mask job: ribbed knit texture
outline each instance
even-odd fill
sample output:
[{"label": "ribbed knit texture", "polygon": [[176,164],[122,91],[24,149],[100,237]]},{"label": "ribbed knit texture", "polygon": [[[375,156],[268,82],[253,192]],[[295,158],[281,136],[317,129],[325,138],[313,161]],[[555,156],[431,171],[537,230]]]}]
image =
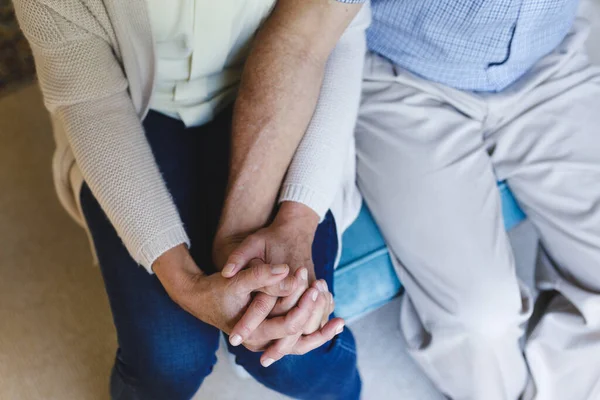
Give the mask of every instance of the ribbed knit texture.
[{"label": "ribbed knit texture", "polygon": [[[134,259],[150,271],[152,263],[161,253],[178,244],[189,242],[177,210],[158,169],[145,135],[137,112],[127,91],[128,82],[114,53],[108,27],[99,25],[98,20],[108,20],[100,7],[98,16],[92,15],[89,8],[79,1],[48,1],[16,0],[15,4],[19,20],[32,48],[45,103],[52,115],[54,127],[64,133],[76,162],[84,178]],[[92,5],[101,2],[88,1]]]}]

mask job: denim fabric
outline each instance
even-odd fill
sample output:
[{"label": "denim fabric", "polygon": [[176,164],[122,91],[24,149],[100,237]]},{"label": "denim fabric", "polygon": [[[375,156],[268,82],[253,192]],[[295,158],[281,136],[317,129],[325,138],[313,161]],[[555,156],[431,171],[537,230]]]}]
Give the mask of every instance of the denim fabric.
[{"label": "denim fabric", "polygon": [[[219,330],[197,319],[183,310],[171,300],[156,277],[149,274],[133,261],[88,187],[84,185],[81,194],[81,203],[96,249],[117,332],[119,346],[111,379],[111,395],[114,400],[151,399],[190,399],[211,371],[216,361],[215,353],[219,344]],[[211,258],[211,249],[224,197],[227,180],[231,109],[219,115],[213,122],[201,127],[186,129],[181,122],[152,111],[144,122],[146,133],[158,164],[182,217],[192,244],[190,251],[198,266],[206,273],[215,273]],[[259,362],[260,353],[253,353],[242,347],[229,349],[236,357],[236,361],[265,386],[291,397],[303,399],[358,399],[361,386],[356,364],[355,341],[350,331],[346,329],[336,339],[303,356],[288,356],[268,368],[263,368]],[[333,267],[338,245],[335,224],[331,212],[318,227],[313,248],[313,255],[317,277],[326,279],[333,288]]]}]

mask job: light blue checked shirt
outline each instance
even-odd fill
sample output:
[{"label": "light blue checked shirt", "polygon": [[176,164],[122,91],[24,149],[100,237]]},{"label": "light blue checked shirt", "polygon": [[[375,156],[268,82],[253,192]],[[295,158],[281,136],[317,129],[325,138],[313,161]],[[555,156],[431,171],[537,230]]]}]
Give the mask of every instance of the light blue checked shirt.
[{"label": "light blue checked shirt", "polygon": [[576,15],[578,0],[372,0],[373,21],[368,33],[368,45],[371,50],[387,58],[396,64],[422,77],[460,89],[475,91],[500,91],[518,79],[542,57],[550,52],[561,42],[568,32]]}]

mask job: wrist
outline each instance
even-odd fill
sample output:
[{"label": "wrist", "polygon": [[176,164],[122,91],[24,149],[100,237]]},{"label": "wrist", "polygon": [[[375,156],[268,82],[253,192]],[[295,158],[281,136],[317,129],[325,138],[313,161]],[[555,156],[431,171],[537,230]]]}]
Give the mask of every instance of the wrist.
[{"label": "wrist", "polygon": [[270,215],[271,214],[261,211],[257,213],[262,215],[258,218],[252,212],[237,210],[233,212],[227,206],[223,211],[214,240],[214,246],[219,243],[224,244],[240,241],[259,230],[269,223]]},{"label": "wrist", "polygon": [[316,232],[320,219],[318,214],[311,208],[301,203],[293,201],[285,201],[282,202],[275,218],[275,223],[280,224],[285,224],[292,223],[312,233]]},{"label": "wrist", "polygon": [[170,295],[181,293],[196,279],[203,277],[203,273],[196,265],[192,258],[186,245],[182,244],[168,250],[158,257],[152,265],[152,270]]}]

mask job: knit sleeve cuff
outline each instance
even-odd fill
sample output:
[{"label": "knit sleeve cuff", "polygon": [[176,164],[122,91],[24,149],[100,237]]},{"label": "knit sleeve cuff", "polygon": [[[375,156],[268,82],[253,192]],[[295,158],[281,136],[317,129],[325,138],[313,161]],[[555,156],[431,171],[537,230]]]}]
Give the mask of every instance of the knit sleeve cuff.
[{"label": "knit sleeve cuff", "polygon": [[279,200],[279,202],[290,201],[301,203],[309,207],[318,214],[321,222],[331,205],[323,195],[313,188],[304,185],[294,184],[283,184]]},{"label": "knit sleeve cuff", "polygon": [[180,244],[184,243],[190,248],[190,241],[184,228],[182,225],[176,225],[162,232],[143,245],[138,252],[137,259],[136,261],[145,268],[151,274],[153,274],[152,265],[158,257],[168,250]]}]

